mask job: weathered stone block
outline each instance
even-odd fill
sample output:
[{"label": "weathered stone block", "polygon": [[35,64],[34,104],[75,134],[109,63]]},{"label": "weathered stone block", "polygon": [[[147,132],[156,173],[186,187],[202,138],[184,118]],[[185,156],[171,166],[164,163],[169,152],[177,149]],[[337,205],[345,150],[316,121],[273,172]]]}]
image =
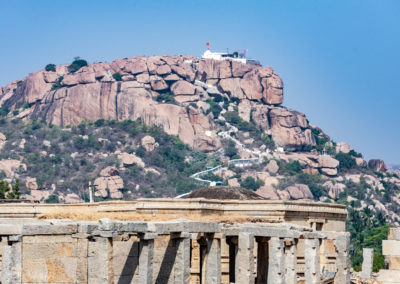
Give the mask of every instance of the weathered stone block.
[{"label": "weathered stone block", "polygon": [[387,259],[390,271],[391,270],[400,270],[400,256],[387,256]]},{"label": "weathered stone block", "polygon": [[382,243],[382,254],[386,256],[400,256],[400,241],[394,240],[383,240]]},{"label": "weathered stone block", "polygon": [[389,228],[388,231],[388,240],[395,240],[400,241],[400,228]]},{"label": "weathered stone block", "polygon": [[399,283],[400,275],[400,270],[380,270],[377,279],[379,281],[381,281],[381,283],[389,284],[392,283]]},{"label": "weathered stone block", "polygon": [[362,278],[370,278],[372,273],[373,263],[373,258],[374,254],[373,249],[369,248],[363,248],[363,259],[361,275]]},{"label": "weathered stone block", "polygon": [[77,233],[77,225],[75,224],[51,225],[42,225],[37,224],[33,225],[23,225],[22,235],[28,235],[68,235],[72,234]]}]

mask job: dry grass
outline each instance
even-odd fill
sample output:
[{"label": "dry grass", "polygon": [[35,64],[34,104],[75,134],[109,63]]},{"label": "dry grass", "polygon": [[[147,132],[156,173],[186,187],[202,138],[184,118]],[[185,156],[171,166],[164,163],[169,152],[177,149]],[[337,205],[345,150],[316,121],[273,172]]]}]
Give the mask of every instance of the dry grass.
[{"label": "dry grass", "polygon": [[70,220],[93,221],[97,221],[103,218],[108,218],[121,221],[167,221],[179,219],[202,222],[210,222],[230,224],[237,223],[257,223],[262,222],[275,223],[269,219],[258,217],[223,216],[215,215],[208,215],[206,216],[197,214],[177,215],[169,215],[163,214],[152,216],[148,214],[143,214],[132,212],[98,212],[84,208],[80,209],[68,210],[54,210],[43,213],[37,218],[42,219],[65,219]]}]

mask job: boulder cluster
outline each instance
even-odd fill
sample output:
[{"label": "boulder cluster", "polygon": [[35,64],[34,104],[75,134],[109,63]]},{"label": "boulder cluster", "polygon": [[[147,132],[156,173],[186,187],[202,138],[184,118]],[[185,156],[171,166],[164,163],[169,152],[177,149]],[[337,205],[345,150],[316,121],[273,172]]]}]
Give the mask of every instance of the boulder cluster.
[{"label": "boulder cluster", "polygon": [[97,63],[86,66],[73,73],[69,72],[67,65],[57,66],[54,72],[42,70],[31,74],[23,80],[15,81],[0,89],[0,105],[11,110],[25,108],[17,115],[21,118],[43,119],[50,123],[63,126],[79,124],[83,120],[112,119],[120,120],[141,118],[146,124],[160,126],[169,134],[177,135],[186,143],[196,149],[212,151],[221,146],[216,132],[218,127],[212,114],[205,111],[209,106],[206,101],[217,96],[222,97],[239,109],[240,117],[246,121],[252,120],[263,128],[265,132],[271,135],[278,146],[296,149],[315,144],[310,128],[304,114],[280,106],[283,101],[283,82],[271,67],[243,64],[237,61],[202,59],[192,56],[157,56],[147,57],[139,56],[131,58],[118,59],[110,63]]}]

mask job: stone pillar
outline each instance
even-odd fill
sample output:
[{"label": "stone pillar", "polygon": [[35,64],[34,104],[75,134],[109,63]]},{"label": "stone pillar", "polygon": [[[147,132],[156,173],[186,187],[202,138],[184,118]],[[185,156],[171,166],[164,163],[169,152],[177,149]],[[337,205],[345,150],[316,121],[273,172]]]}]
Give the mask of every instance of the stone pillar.
[{"label": "stone pillar", "polygon": [[256,237],[257,243],[257,271],[256,284],[268,283],[267,282],[268,278],[269,262],[269,249],[268,238],[266,237]]},{"label": "stone pillar", "polygon": [[315,284],[320,283],[320,265],[319,244],[319,240],[317,239],[305,239],[304,253],[305,257],[305,283],[308,284]]},{"label": "stone pillar", "polygon": [[205,283],[210,284],[221,284],[221,239],[214,236],[207,237],[207,253],[206,260],[205,279]]},{"label": "stone pillar", "polygon": [[97,279],[99,284],[108,284],[113,282],[113,257],[112,242],[112,238],[96,237],[97,251],[97,262],[96,260],[97,268]]},{"label": "stone pillar", "polygon": [[[350,283],[350,266],[349,251],[350,239],[348,235],[344,235],[342,236],[338,236],[334,243],[336,251],[336,268],[335,283],[339,283],[348,284]],[[372,265],[371,268],[372,270]]]},{"label": "stone pillar", "polygon": [[363,259],[361,275],[362,278],[370,278],[372,273],[373,264],[373,260],[374,254],[373,249],[369,248],[363,248]]},{"label": "stone pillar", "polygon": [[268,278],[268,283],[281,284],[286,284],[285,280],[284,261],[284,241],[276,237],[272,237],[269,242],[269,255]]},{"label": "stone pillar", "polygon": [[286,240],[285,241],[285,283],[290,284],[297,284],[297,270],[296,272],[297,264],[297,250],[296,241],[293,239],[288,239]]},{"label": "stone pillar", "polygon": [[236,260],[237,274],[235,278],[237,283],[244,283],[253,284],[255,283],[254,274],[254,234],[244,233],[239,233],[238,246],[238,257]]},{"label": "stone pillar", "polygon": [[12,243],[12,245],[3,246],[2,250],[1,279],[1,284],[14,284],[22,282],[22,241]]},{"label": "stone pillar", "polygon": [[79,283],[88,283],[88,244],[89,242],[87,238],[78,238],[77,241],[77,255],[78,259],[77,264],[77,275],[76,275],[78,284]]},{"label": "stone pillar", "polygon": [[191,243],[190,245],[191,240],[189,238],[189,234],[185,237],[175,238],[177,250],[177,252],[174,265],[174,283],[178,283],[185,284],[189,283],[190,277],[190,255]]},{"label": "stone pillar", "polygon": [[154,240],[158,235],[147,233],[139,235],[140,239],[139,248],[139,274],[138,283],[149,284],[153,284],[153,267],[154,245]]}]

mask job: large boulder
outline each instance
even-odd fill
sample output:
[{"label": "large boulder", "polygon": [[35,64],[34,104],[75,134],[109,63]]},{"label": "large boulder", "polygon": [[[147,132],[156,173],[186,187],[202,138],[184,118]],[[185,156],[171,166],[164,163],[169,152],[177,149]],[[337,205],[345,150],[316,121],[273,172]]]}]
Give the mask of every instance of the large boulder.
[{"label": "large boulder", "polygon": [[296,111],[292,111],[285,108],[272,108],[269,112],[269,117],[271,134],[274,141],[276,145],[289,149],[302,149],[306,146],[315,146],[315,140],[307,121],[305,115]]},{"label": "large boulder", "polygon": [[383,173],[387,171],[387,168],[383,160],[379,159],[372,159],[368,161],[368,167],[372,169],[377,172],[381,172]]},{"label": "large boulder", "polygon": [[276,189],[271,186],[262,186],[256,191],[256,195],[257,194],[267,199],[274,200],[279,200],[279,197],[277,193]]}]

